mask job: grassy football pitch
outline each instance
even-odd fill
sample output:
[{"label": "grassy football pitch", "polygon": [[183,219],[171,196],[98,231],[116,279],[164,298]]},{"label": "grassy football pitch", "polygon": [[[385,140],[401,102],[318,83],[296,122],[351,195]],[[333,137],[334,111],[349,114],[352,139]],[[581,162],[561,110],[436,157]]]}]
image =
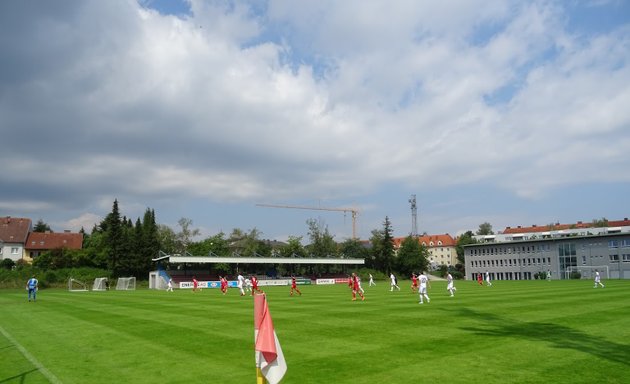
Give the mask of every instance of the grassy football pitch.
[{"label": "grassy football pitch", "polygon": [[[378,282],[376,287],[365,287],[366,300],[353,302],[347,286],[300,286],[304,296],[288,296],[289,287],[264,287],[277,334],[289,367],[283,383],[590,383],[627,383],[630,376],[630,281],[606,280],[606,288],[593,289],[591,280],[573,281],[496,281],[492,287],[478,286],[476,282],[458,281],[456,297],[449,297],[445,282],[434,281],[429,292],[432,301],[419,306],[417,294],[410,293],[409,282],[401,282],[402,291],[390,292],[387,282]],[[0,290],[0,383],[255,383],[253,340],[253,299],[240,296],[235,288],[223,297],[216,288],[193,293],[189,290],[177,290],[172,293],[142,289],[134,291],[80,292],[48,289],[39,291],[37,303],[28,303],[25,290]]]}]

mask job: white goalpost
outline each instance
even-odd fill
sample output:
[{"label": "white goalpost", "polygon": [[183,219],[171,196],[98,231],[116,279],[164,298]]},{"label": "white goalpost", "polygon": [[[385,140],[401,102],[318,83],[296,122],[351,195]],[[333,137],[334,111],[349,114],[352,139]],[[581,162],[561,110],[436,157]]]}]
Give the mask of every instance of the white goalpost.
[{"label": "white goalpost", "polygon": [[136,288],[136,278],[134,277],[122,277],[117,280],[116,290],[135,290]]},{"label": "white goalpost", "polygon": [[92,289],[92,291],[105,291],[107,288],[107,283],[108,279],[106,277],[102,277],[100,278],[95,278]]},{"label": "white goalpost", "polygon": [[573,266],[567,267],[566,272],[566,277],[568,280],[573,272],[579,272],[581,276],[579,277],[582,279],[593,279],[595,275],[595,271],[599,271],[602,278],[609,279],[609,267],[606,265],[601,265],[599,266]]},{"label": "white goalpost", "polygon": [[72,278],[69,278],[68,283],[68,290],[71,292],[81,292],[88,291],[87,285],[83,282]]}]

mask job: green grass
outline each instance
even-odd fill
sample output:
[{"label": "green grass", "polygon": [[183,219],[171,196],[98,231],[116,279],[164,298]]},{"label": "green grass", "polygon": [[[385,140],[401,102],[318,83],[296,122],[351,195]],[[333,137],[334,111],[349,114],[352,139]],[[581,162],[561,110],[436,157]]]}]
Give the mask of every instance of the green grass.
[{"label": "green grass", "polygon": [[[385,281],[366,289],[366,302],[351,302],[347,286],[302,286],[303,297],[289,297],[287,287],[266,288],[271,315],[289,367],[283,383],[516,383],[627,383],[630,370],[630,281],[607,280],[605,289],[593,289],[590,281],[576,281],[496,281],[493,287],[480,287],[474,282],[457,282],[456,297],[448,297],[444,282],[433,282],[430,292],[431,304],[418,305],[417,295],[409,293],[408,282],[403,282],[401,292],[391,292]],[[72,292],[49,289],[39,291],[37,303],[28,303],[25,290],[0,290],[0,349],[0,383],[47,383],[50,377],[64,383],[255,383],[253,341],[253,302],[250,297],[240,297],[234,289],[223,297],[218,290],[164,292],[151,290],[95,292]]]}]

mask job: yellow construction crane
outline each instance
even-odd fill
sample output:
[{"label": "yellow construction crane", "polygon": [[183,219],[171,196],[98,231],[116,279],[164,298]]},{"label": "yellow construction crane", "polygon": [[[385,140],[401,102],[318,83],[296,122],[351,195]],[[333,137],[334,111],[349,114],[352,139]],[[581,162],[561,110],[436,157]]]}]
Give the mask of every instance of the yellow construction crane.
[{"label": "yellow construction crane", "polygon": [[256,204],[256,206],[264,207],[279,208],[300,209],[311,210],[334,211],[340,211],[346,213],[351,211],[352,223],[352,235],[354,239],[357,239],[356,232],[356,220],[359,210],[352,208],[340,208],[318,207],[306,206],[286,205],[264,204]]}]

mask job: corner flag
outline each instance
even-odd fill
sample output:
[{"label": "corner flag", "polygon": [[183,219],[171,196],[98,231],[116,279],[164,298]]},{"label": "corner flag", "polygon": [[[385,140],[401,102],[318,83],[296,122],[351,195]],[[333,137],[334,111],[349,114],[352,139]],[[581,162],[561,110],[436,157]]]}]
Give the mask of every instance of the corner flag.
[{"label": "corner flag", "polygon": [[275,332],[271,316],[269,312],[265,294],[255,294],[254,299],[255,344],[256,369],[262,374],[269,384],[278,384],[286,372],[287,367],[282,350]]}]

